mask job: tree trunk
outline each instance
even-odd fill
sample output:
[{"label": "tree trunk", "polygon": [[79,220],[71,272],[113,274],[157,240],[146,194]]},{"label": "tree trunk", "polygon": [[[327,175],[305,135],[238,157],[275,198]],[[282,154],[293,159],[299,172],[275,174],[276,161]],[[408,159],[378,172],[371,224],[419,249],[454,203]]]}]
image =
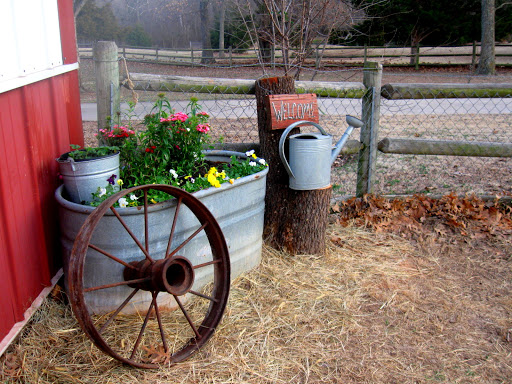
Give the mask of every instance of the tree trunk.
[{"label": "tree trunk", "polygon": [[261,62],[266,63],[270,63],[271,61],[271,43],[263,37],[259,35],[258,39],[259,47],[259,53]]},{"label": "tree trunk", "polygon": [[225,1],[221,1],[220,9],[219,26],[219,55],[220,59],[225,57],[225,53],[224,51],[225,47],[224,43],[225,17]]},{"label": "tree trunk", "polygon": [[201,60],[201,64],[210,64],[215,62],[213,56],[213,52],[211,48],[210,31],[210,20],[209,16],[208,9],[209,0],[200,0],[199,3],[200,12],[201,28],[202,53]]},{"label": "tree trunk", "polygon": [[[296,191],[289,188],[289,177],[281,161],[279,154],[279,141],[283,130],[270,130],[270,113],[266,110],[265,96],[273,94],[295,94],[294,80],[290,77],[279,77],[256,80],[255,92],[257,104],[258,127],[261,149],[261,156],[265,158],[270,165],[267,181],[265,204],[265,219],[264,236],[266,241],[272,246],[278,249],[283,249],[292,254],[325,254],[325,234],[327,226],[328,212],[332,187],[328,187],[323,189],[307,191]],[[293,129],[290,134],[298,133],[300,129]]]},{"label": "tree trunk", "polygon": [[482,29],[481,46],[480,58],[477,73],[483,75],[495,75],[495,0],[482,0],[482,6],[481,29]]}]

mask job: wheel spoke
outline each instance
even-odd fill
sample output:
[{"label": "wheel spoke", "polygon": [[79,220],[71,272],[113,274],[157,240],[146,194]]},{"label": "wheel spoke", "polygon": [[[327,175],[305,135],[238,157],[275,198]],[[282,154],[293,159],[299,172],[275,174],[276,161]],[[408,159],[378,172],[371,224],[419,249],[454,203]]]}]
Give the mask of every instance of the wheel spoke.
[{"label": "wheel spoke", "polygon": [[166,253],[166,257],[170,257],[169,253],[172,241],[174,234],[178,216],[182,201],[181,195],[178,199],[176,207],[174,216],[171,230],[168,242]]},{"label": "wheel spoke", "polygon": [[156,298],[157,298],[158,292],[153,292],[154,298],[154,306],[158,324],[159,326],[160,333],[164,349],[164,352],[168,353],[168,348],[162,323],[161,318],[160,311],[159,311]]},{"label": "wheel spoke", "polygon": [[196,236],[209,224],[206,222],[198,229],[183,242],[175,249],[170,253],[168,254],[166,258],[169,258],[176,254],[176,253],[186,245]]},{"label": "wheel spoke", "polygon": [[218,300],[212,297],[201,293],[196,291],[190,290],[189,289],[189,293],[196,295],[203,298],[207,299],[211,301],[218,302]]},{"label": "wheel spoke", "polygon": [[126,267],[136,270],[138,269],[136,267],[132,265],[105,251],[94,245],[89,243],[88,246],[94,250],[102,254],[119,263],[125,266]]},{"label": "wheel spoke", "polygon": [[130,359],[133,359],[140,343],[149,319],[151,312],[152,309],[156,301],[156,297],[153,293],[153,298],[145,317],[143,324],[140,331],[133,349],[131,354]]},{"label": "wheel spoke", "polygon": [[195,269],[201,268],[207,266],[220,263],[223,262],[219,259],[215,260],[213,260],[205,263],[199,264],[193,267]]},{"label": "wheel spoke", "polygon": [[144,224],[145,242],[145,246],[146,252],[150,253],[149,252],[149,244],[148,217],[148,208],[147,193],[147,189],[144,189]]},{"label": "wheel spoke", "polygon": [[85,292],[89,292],[103,289],[115,287],[125,285],[140,283],[146,282],[147,281],[151,279],[147,277],[146,278],[142,278],[138,279],[128,280],[116,283],[108,284],[84,289],[83,291]]},{"label": "wheel spoke", "polygon": [[151,258],[151,257],[148,252],[136,237],[121,217],[117,211],[112,205],[110,208],[111,210],[123,226],[128,233],[130,235],[137,245],[145,255],[148,260],[152,263],[156,262]]},{"label": "wheel spoke", "polygon": [[201,335],[199,333],[197,329],[193,323],[188,313],[179,299],[176,295],[173,295],[180,308],[184,315],[187,321],[195,334],[197,339],[201,339]]},{"label": "wheel spoke", "polygon": [[125,300],[116,310],[102,326],[98,331],[101,335],[103,332],[114,319],[120,312],[129,302],[133,297],[139,290],[139,288],[137,288],[133,290],[133,291]]}]

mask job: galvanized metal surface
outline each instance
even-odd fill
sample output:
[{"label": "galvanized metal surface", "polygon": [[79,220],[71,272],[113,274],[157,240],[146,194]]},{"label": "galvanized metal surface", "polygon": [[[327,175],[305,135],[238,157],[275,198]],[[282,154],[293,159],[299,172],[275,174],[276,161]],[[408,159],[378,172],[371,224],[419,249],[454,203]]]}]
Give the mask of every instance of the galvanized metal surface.
[{"label": "galvanized metal surface", "polygon": [[83,202],[87,203],[91,202],[93,198],[92,193],[96,193],[99,187],[106,187],[108,184],[107,180],[114,174],[116,181],[120,176],[119,163],[119,152],[112,155],[90,160],[80,160],[76,161],[69,157],[67,153],[58,158],[59,168],[67,195],[72,202],[79,203]]},{"label": "galvanized metal surface", "polygon": [[[349,126],[333,149],[332,147],[332,136],[328,134],[319,124],[309,121],[298,121],[288,126],[284,131],[281,136],[279,144],[279,152],[281,160],[285,169],[289,175],[289,188],[296,190],[310,190],[326,188],[330,185],[330,181],[331,165],[337,157],[354,129],[362,126],[363,122],[356,118],[348,115],[346,119]],[[289,159],[286,158],[285,151],[285,143],[289,132],[294,128],[306,125],[311,125],[318,129],[321,133],[301,133],[290,136],[289,141]]]},{"label": "galvanized metal surface", "polygon": [[[232,185],[226,182],[219,188],[210,188],[193,194],[210,210],[218,222],[226,239],[231,257],[231,269],[233,278],[259,264],[261,257],[265,188],[267,169],[259,173],[239,179]],[[94,233],[92,243],[115,256],[119,255],[127,263],[140,259],[140,250],[112,212],[107,212]],[[77,234],[88,216],[94,211],[94,207],[81,205],[70,202],[63,198],[61,186],[55,194],[59,207],[61,238],[66,272],[70,253]],[[176,200],[150,206],[147,211],[150,225],[148,239],[150,243],[151,254],[164,256],[176,206]],[[124,267],[93,250],[89,250],[89,257],[95,262],[86,267],[83,273],[89,287],[108,283],[122,276]],[[91,310],[97,313],[104,313],[114,310],[125,298],[129,293],[126,287],[111,288],[108,292],[91,292],[88,297]],[[128,227],[136,233],[140,241],[146,241],[146,234],[140,233],[144,227],[144,213],[140,208],[133,207],[116,210]],[[195,265],[209,259],[211,253],[204,234],[199,234],[193,243],[187,245],[183,251]],[[183,209],[175,229],[175,242],[184,241],[197,227],[197,221],[187,209]],[[151,301],[150,295],[139,292],[131,305],[122,310],[124,314],[147,308],[147,303]],[[210,281],[213,268],[204,268],[196,272],[194,289],[198,289]],[[159,306],[176,306],[172,300],[167,302],[160,297]]]},{"label": "galvanized metal surface", "polygon": [[[146,359],[140,353],[142,338],[154,311],[160,333],[162,350],[168,354],[168,363],[176,363],[188,357],[206,343],[213,334],[222,317],[228,298],[230,279],[230,265],[227,245],[217,221],[204,205],[192,195],[180,189],[166,185],[149,185],[124,190],[110,197],[89,215],[78,233],[71,255],[68,276],[69,298],[74,312],[82,328],[100,350],[125,363],[142,368],[154,368],[159,365]],[[137,245],[138,255],[136,259],[128,263],[120,252],[117,257],[112,255],[112,251],[103,247],[95,233],[103,231],[102,223],[109,212],[114,213],[114,218],[125,228],[118,233],[126,232]],[[137,297],[142,291],[150,296],[150,300],[140,309],[139,313],[145,317],[140,329],[136,329],[124,336],[133,348],[120,348],[117,342],[104,335],[110,327],[115,327],[116,316],[133,301],[138,301]],[[161,238],[162,227],[155,225],[150,211],[153,207],[148,204],[147,192],[152,189],[165,192],[174,197],[174,214],[166,219],[171,224],[162,254],[147,237],[155,232]],[[120,287],[127,288],[126,298],[101,323],[92,314],[90,296],[100,292],[109,292]],[[177,323],[168,326],[161,321],[163,307],[158,302],[158,296],[167,296],[177,304],[187,321],[181,325],[193,330],[192,339],[180,343],[177,337],[182,331]],[[119,198],[144,191],[144,206],[139,208],[143,215],[120,215],[113,205]],[[185,295],[191,295],[209,303],[200,322],[194,322],[187,309]],[[122,275],[112,274],[108,281],[93,281],[87,274],[92,268],[99,274],[104,265],[97,262],[102,258],[111,262],[110,269],[120,266]],[[213,287],[211,295],[203,295],[196,286],[195,272],[209,269]],[[184,238],[180,237],[182,222],[192,222],[195,230]],[[142,218],[142,227],[130,228],[128,221],[134,217]],[[199,242],[206,246],[189,248],[189,244]],[[209,255],[193,253],[208,248]]]},{"label": "galvanized metal surface", "polygon": [[[330,174],[332,143],[332,136],[327,134],[323,128],[316,123],[307,121],[300,121],[290,125],[282,134],[279,145],[279,153],[285,169],[289,175],[289,188],[296,190],[311,190],[324,188],[330,186]],[[302,125],[312,125],[318,129],[321,133],[303,133],[292,135],[289,139],[289,159],[286,158],[284,148],[286,139],[289,132],[294,128]]]}]

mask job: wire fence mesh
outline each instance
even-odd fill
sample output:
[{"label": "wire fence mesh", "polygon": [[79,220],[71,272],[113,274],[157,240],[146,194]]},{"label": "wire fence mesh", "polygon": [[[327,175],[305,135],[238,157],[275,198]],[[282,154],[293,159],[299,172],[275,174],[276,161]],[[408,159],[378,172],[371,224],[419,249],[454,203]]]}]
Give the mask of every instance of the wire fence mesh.
[{"label": "wire fence mesh", "polygon": [[[492,78],[474,77],[466,73],[461,75],[452,73],[437,76],[421,74],[416,78],[409,73],[388,72],[384,69],[383,83],[398,83],[406,76],[409,83],[429,82],[417,99],[400,99],[408,95],[398,95],[398,99],[381,99],[379,118],[380,124],[377,141],[387,138],[446,141],[447,147],[479,142],[505,144],[512,145],[512,92],[503,92],[497,97],[491,90],[475,92],[470,90],[472,83],[493,82],[499,84],[512,83],[512,77],[508,73]],[[461,156],[414,154],[391,154],[377,151],[373,190],[377,194],[406,194],[421,193],[438,195],[453,192],[458,194],[473,193],[480,195],[492,195],[512,192],[512,165],[509,157]],[[205,112],[210,113],[213,139],[229,143],[258,144],[256,103],[253,91],[243,87],[225,88],[213,85],[213,79],[205,84],[197,84],[193,87],[174,84],[170,87],[162,82],[157,89],[154,83],[139,83],[136,90],[138,103],[132,112],[132,119],[140,121],[140,116],[151,112],[152,104],[159,93],[165,93],[176,111],[185,111],[191,97],[196,97]],[[330,92],[329,97],[319,97],[320,123],[337,141],[346,128],[345,115],[362,116],[362,98],[347,98],[347,93],[341,90],[336,94]],[[332,183],[335,197],[355,194],[359,162],[357,154],[344,154],[336,160],[332,168]],[[348,70],[330,70],[323,74],[316,69],[314,74],[306,72],[312,79],[320,72],[319,79],[331,82],[362,81],[363,68],[352,68]],[[455,97],[437,89],[439,83],[468,84],[468,91]],[[223,68],[202,68],[203,76],[219,76],[219,72],[225,77],[239,77]],[[126,120],[127,102],[133,100],[134,92],[125,89],[121,92],[124,111],[123,119]],[[350,139],[359,140],[359,134],[356,130]],[[127,68],[131,73],[134,63],[129,63]]]}]

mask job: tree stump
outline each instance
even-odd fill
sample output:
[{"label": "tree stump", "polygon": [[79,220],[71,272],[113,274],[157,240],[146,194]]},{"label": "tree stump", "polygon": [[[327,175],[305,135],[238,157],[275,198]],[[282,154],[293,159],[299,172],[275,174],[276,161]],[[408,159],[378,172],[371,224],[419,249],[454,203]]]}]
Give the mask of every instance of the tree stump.
[{"label": "tree stump", "polygon": [[[286,77],[265,78],[256,81],[255,90],[257,105],[258,129],[261,148],[261,155],[270,165],[267,180],[265,204],[264,237],[268,244],[278,249],[283,249],[293,255],[298,254],[325,254],[325,236],[327,225],[332,186],[323,189],[304,191],[297,191],[289,188],[289,177],[281,161],[279,154],[279,141],[283,130],[270,130],[270,114],[266,107],[265,97],[269,95],[282,94],[295,94],[294,78]],[[297,128],[292,130],[289,136],[301,131]],[[287,142],[284,149],[287,153]]]}]

